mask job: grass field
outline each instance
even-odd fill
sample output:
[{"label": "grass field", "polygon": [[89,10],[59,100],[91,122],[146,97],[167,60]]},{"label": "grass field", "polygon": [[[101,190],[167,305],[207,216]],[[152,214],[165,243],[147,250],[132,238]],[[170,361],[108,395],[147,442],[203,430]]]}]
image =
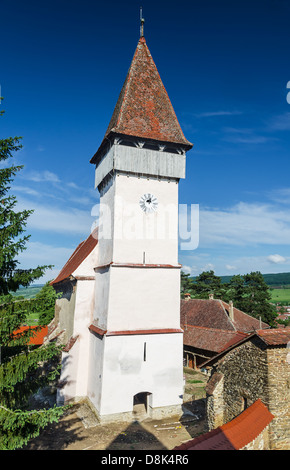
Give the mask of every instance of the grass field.
[{"label": "grass field", "polygon": [[287,288],[283,289],[273,289],[270,291],[272,300],[274,302],[287,302],[290,306],[290,288]]}]

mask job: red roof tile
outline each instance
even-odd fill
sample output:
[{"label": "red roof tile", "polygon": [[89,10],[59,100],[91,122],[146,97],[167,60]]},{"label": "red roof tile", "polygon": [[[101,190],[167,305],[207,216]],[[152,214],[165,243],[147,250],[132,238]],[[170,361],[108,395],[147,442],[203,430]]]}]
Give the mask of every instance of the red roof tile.
[{"label": "red roof tile", "polygon": [[[112,132],[129,136],[158,140],[158,141],[181,144],[191,149],[192,144],[185,138],[178,121],[170,100],[161,79],[155,64],[148,48],[144,37],[141,37],[136,48],[128,73],[120,94],[109,125],[105,134],[105,139]],[[95,159],[94,156],[91,161],[93,163]]]},{"label": "red roof tile", "polygon": [[259,399],[243,412],[231,421],[211,431],[174,448],[173,450],[238,450],[243,448],[259,436],[266,427],[267,427],[274,417],[260,399]]},{"label": "red roof tile", "polygon": [[235,329],[233,325],[230,321],[221,301],[217,299],[212,300],[204,299],[192,299],[188,300],[181,300],[181,324],[187,324],[193,326],[198,326],[202,327],[220,329],[234,331]]},{"label": "red roof tile", "polygon": [[89,236],[85,241],[81,242],[71,256],[58,275],[54,280],[50,282],[51,285],[55,284],[63,280],[68,278],[80,265],[87,257],[92,251],[98,243],[98,229],[95,229]]},{"label": "red roof tile", "polygon": [[[217,299],[190,299],[188,300],[181,300],[181,326],[184,330],[184,344],[200,349],[219,353],[236,344],[248,336],[248,334],[256,329],[260,328],[260,321],[239,310],[234,307],[234,319],[231,320],[229,314],[229,305],[221,300]],[[262,322],[262,326],[268,328],[267,324]]]},{"label": "red roof tile", "polygon": [[[233,323],[236,329],[240,331],[249,332],[254,330],[255,329],[260,328],[260,321],[257,319],[234,307],[233,310]],[[229,311],[229,304],[223,301],[221,301],[223,306],[228,313]],[[269,328],[269,325],[264,322],[261,322],[262,329],[263,328]]]},{"label": "red roof tile", "polygon": [[271,345],[284,345],[288,343],[288,341],[290,345],[290,328],[276,328],[278,329],[257,330],[256,333],[266,344]]},{"label": "red roof tile", "polygon": [[[41,329],[35,333],[33,337],[30,338],[30,340],[28,344],[41,345],[43,344],[43,341],[48,332],[48,327],[46,326],[42,326],[44,327],[40,327]],[[31,329],[31,330],[39,328],[39,326],[23,326],[18,329],[14,331],[14,335],[20,334],[29,329]]]},{"label": "red roof tile", "polygon": [[221,352],[228,347],[237,343],[248,336],[248,335],[241,332],[211,328],[187,325],[188,326],[180,325],[184,328],[183,340],[184,344],[192,346],[195,348],[210,351],[217,353]]},{"label": "red roof tile", "polygon": [[[249,332],[254,330],[260,328],[260,321],[234,307],[233,311],[234,313],[234,319],[230,321],[229,314],[229,305],[224,301],[217,299],[191,299],[189,300],[181,300],[181,323],[184,324],[186,323],[193,326],[198,326],[214,328],[226,330],[234,330],[242,332]],[[262,327],[267,328],[267,324],[262,322]]]}]

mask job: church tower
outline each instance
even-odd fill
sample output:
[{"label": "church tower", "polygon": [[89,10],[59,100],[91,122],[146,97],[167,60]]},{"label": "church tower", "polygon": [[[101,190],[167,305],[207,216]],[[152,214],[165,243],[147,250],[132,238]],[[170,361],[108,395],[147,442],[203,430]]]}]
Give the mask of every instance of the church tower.
[{"label": "church tower", "polygon": [[183,391],[183,333],[180,327],[180,265],[178,261],[178,183],[180,178],[184,178],[186,153],[192,146],[184,136],[142,33],[110,122],[101,145],[91,160],[95,167],[95,186],[100,194],[100,211],[98,235],[99,260],[95,270],[95,294],[93,319],[90,325],[90,344],[88,382],[88,395],[101,420],[131,417],[139,405],[143,407],[148,416],[157,417],[180,413]]}]

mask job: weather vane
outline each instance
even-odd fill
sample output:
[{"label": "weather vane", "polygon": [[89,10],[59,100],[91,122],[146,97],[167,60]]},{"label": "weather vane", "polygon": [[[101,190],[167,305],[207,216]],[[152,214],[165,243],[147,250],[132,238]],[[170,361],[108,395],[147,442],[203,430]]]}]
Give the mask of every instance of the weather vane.
[{"label": "weather vane", "polygon": [[142,5],[140,8],[140,37],[143,37],[144,35],[144,24],[145,20],[142,16]]}]

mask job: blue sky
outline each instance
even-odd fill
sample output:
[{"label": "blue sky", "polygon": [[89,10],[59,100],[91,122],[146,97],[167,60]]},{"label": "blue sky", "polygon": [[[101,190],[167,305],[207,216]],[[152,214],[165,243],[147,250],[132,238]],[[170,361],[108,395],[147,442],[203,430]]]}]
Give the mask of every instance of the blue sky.
[{"label": "blue sky", "polygon": [[[290,162],[290,105],[287,101],[287,85],[290,80],[290,0],[221,1],[211,0],[177,2],[145,0],[142,4],[147,43],[187,139],[195,144],[187,156],[186,179],[180,182],[180,202],[184,204],[199,204],[200,214],[199,247],[192,251],[180,251],[179,257],[185,271],[194,275],[211,268],[219,275],[246,273],[256,269],[264,273],[290,271]],[[18,135],[23,137],[23,149],[15,155],[16,162],[25,166],[14,182],[13,189],[21,208],[36,209],[26,226],[31,238],[27,249],[20,257],[23,268],[41,264],[55,264],[54,269],[46,274],[42,282],[54,277],[80,241],[87,237],[94,219],[91,213],[99,195],[94,189],[94,168],[89,162],[103,138],[139,38],[139,2],[131,0],[116,2],[52,0],[43,2],[1,0],[1,51],[0,85],[5,113],[1,120],[1,138]]]}]

